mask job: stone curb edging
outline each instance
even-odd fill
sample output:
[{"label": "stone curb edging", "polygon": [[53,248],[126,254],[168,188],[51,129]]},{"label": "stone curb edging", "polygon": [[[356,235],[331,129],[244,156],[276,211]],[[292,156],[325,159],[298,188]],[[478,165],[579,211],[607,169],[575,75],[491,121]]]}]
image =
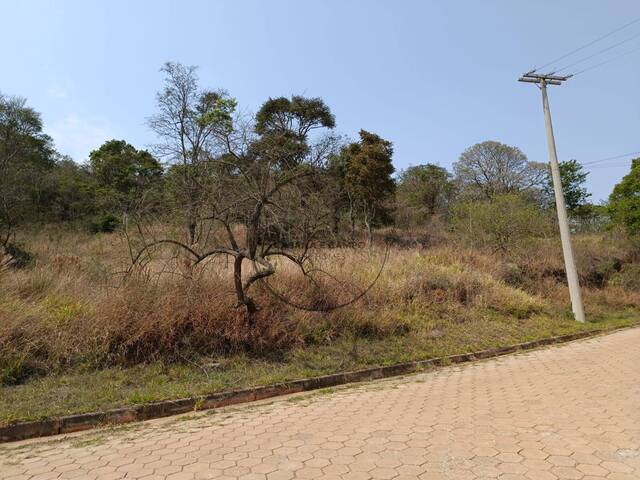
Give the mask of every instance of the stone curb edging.
[{"label": "stone curb edging", "polygon": [[612,332],[630,327],[625,326],[604,330],[593,330],[535,340],[509,346],[425,360],[408,362],[387,366],[370,368],[291,381],[279,384],[215,393],[203,396],[173,400],[161,401],[135,406],[37,421],[17,423],[0,428],[0,443],[81,431],[101,426],[115,425],[164,417],[201,410],[213,409],[242,403],[246,403],[278,396],[336,386],[348,383],[368,381],[423,371],[430,368],[495,357],[548,345],[567,342]]}]

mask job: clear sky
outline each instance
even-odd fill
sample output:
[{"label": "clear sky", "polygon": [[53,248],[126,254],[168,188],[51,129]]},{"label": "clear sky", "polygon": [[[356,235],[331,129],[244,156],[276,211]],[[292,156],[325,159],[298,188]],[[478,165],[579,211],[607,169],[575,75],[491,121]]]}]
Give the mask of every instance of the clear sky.
[{"label": "clear sky", "polygon": [[[109,138],[124,139],[142,149],[155,141],[145,122],[154,111],[155,93],[161,86],[160,65],[167,60],[198,66],[202,86],[228,89],[244,108],[255,111],[267,97],[294,94],[323,97],[336,115],[338,131],[353,137],[362,127],[394,142],[396,169],[433,161],[449,169],[462,151],[474,143],[491,139],[518,146],[534,161],[547,161],[540,95],[535,85],[516,82],[518,75],[536,64],[540,65],[640,16],[639,0],[387,0],[300,0],[70,1],[0,0],[1,23],[0,92],[27,97],[30,105],[43,114],[46,131],[53,136],[58,149],[79,161]],[[640,150],[640,51],[551,88],[550,99],[560,158],[585,162]],[[622,159],[593,170],[588,185],[596,200],[607,197],[613,185],[628,171],[629,160]],[[592,48],[593,52],[640,32],[640,23]],[[625,44],[627,51],[640,44],[640,38]],[[597,58],[579,66],[597,63]]]}]

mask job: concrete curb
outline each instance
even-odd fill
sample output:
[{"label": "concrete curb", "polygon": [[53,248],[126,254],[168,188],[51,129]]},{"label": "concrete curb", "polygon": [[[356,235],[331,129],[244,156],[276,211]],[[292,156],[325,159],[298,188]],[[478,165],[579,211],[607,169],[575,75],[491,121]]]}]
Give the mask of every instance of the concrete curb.
[{"label": "concrete curb", "polygon": [[74,432],[95,428],[100,426],[115,425],[164,417],[200,410],[212,409],[284,395],[340,385],[379,379],[423,371],[435,367],[469,362],[475,360],[491,358],[548,345],[567,342],[609,333],[630,327],[625,326],[604,330],[594,330],[536,340],[510,346],[419,361],[406,362],[389,366],[376,367],[286,382],[280,384],[214,393],[204,396],[155,402],[147,404],[98,412],[74,415],[38,421],[17,423],[0,428],[0,443]]}]

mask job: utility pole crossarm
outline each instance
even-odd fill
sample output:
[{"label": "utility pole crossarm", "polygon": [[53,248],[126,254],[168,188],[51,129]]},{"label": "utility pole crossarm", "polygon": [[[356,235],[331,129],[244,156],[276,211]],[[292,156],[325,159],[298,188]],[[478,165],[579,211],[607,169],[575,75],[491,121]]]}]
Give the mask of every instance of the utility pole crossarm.
[{"label": "utility pole crossarm", "polygon": [[562,82],[567,80],[574,75],[561,76],[550,74],[538,74],[531,72],[527,72],[520,77],[523,78],[527,78],[543,80],[554,80]]},{"label": "utility pole crossarm", "polygon": [[543,82],[541,81],[545,81],[545,83],[553,85],[561,85],[563,81],[557,80],[546,80],[534,78],[526,77],[523,76],[518,79],[518,81],[523,82],[533,83],[537,83],[538,84]]},{"label": "utility pole crossarm", "polygon": [[535,71],[531,71],[521,75],[519,79],[520,82],[535,83],[541,84],[543,82],[550,85],[561,85],[565,81],[572,77],[574,75],[561,76],[555,75],[551,73],[549,74],[538,74],[533,72]]},{"label": "utility pole crossarm", "polygon": [[547,93],[547,85],[560,85],[572,76],[571,75],[563,77],[551,74],[537,74],[532,70],[520,76],[519,81],[539,84],[542,95],[542,99],[549,154],[549,160],[552,176],[563,254],[573,313],[576,321],[585,322],[584,310],[576,265],[574,257],[564,195],[563,191],[550,111]]}]

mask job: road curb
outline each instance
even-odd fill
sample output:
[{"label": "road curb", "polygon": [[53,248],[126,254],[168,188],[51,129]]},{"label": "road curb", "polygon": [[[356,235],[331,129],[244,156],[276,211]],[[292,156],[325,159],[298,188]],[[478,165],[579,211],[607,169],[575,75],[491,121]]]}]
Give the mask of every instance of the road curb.
[{"label": "road curb", "polygon": [[530,341],[509,346],[455,355],[333,374],[286,382],[279,384],[222,392],[196,397],[155,402],[147,404],[120,408],[105,411],[81,414],[37,421],[17,423],[0,428],[0,443],[43,437],[86,430],[102,426],[114,425],[165,417],[200,410],[212,409],[265,399],[273,397],[347,384],[368,381],[424,371],[435,367],[470,362],[476,360],[492,358],[549,345],[568,342],[610,333],[631,327],[625,326],[603,330],[593,330]]}]

